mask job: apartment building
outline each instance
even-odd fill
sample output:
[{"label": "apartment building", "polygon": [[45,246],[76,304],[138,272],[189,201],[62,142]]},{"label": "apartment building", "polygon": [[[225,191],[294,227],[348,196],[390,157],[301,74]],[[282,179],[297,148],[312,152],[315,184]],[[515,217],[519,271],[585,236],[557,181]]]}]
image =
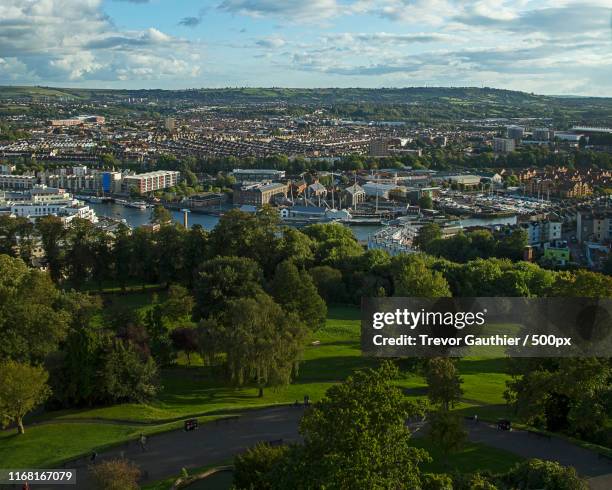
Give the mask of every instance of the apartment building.
[{"label": "apartment building", "polygon": [[577,220],[576,237],[579,242],[588,242],[609,243],[612,239],[612,209],[607,208],[597,209],[590,209],[586,208],[577,211]]},{"label": "apartment building", "polygon": [[507,153],[511,152],[515,150],[516,146],[515,140],[511,138],[493,138],[493,148],[495,153]]},{"label": "apartment building", "polygon": [[73,174],[58,173],[41,175],[40,179],[42,183],[50,187],[56,187],[66,189],[76,193],[84,191],[91,192],[101,192],[110,193],[121,192],[122,176],[121,172],[101,172],[95,171],[91,173],[83,173],[81,172]]},{"label": "apartment building", "polygon": [[530,221],[525,223],[521,223],[519,226],[526,231],[527,235],[528,245],[533,246],[542,246],[545,244],[560,240],[562,236],[562,223],[548,220],[542,220],[540,221]]},{"label": "apartment building", "polygon": [[132,189],[134,189],[141,194],[169,188],[174,186],[179,182],[180,172],[176,171],[154,171],[148,173],[129,175],[123,177],[122,187],[124,192],[128,192]]},{"label": "apartment building", "polygon": [[33,188],[37,182],[37,178],[32,175],[0,175],[0,190],[27,190]]}]

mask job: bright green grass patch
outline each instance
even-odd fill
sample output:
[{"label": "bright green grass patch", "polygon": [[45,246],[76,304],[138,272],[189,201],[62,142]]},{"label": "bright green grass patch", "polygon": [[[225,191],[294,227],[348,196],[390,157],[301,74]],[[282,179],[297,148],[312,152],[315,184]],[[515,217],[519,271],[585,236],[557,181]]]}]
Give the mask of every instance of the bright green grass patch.
[{"label": "bright green grass patch", "polygon": [[[7,467],[21,468],[32,467],[54,467],[65,461],[88,455],[95,449],[99,451],[110,446],[137,439],[142,434],[150,435],[182,428],[182,421],[149,426],[105,423],[94,423],[78,422],[45,424],[26,426],[26,433],[18,436],[15,430],[5,431],[0,431],[0,461]],[[208,423],[223,416],[198,417],[199,423]]]},{"label": "bright green grass patch", "polygon": [[442,454],[426,437],[412,438],[412,444],[416,447],[425,449],[433,459],[432,463],[424,464],[421,471],[435,473],[451,473],[456,470],[462,473],[468,473],[488,470],[494,473],[501,473],[507,471],[523,459],[512,453],[478,443],[467,442],[460,451],[450,454],[446,463]]},{"label": "bright green grass patch", "polygon": [[18,435],[13,431],[6,431],[0,432],[0,460],[5,467],[21,468],[32,467],[42,468],[55,465],[62,461],[76,457],[95,448],[116,443],[134,438],[142,431],[140,427],[121,425],[69,423],[57,424],[26,427],[26,434]]}]

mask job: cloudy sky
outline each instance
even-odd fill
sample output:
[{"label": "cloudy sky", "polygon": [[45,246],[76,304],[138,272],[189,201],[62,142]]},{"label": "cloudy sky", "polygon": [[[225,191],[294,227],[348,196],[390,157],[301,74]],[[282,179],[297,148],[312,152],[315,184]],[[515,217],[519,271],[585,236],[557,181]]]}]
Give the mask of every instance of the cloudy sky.
[{"label": "cloudy sky", "polygon": [[612,96],[612,0],[0,0],[0,84],[28,84],[120,88],[172,88],[249,86],[321,87],[488,86],[554,94]]}]

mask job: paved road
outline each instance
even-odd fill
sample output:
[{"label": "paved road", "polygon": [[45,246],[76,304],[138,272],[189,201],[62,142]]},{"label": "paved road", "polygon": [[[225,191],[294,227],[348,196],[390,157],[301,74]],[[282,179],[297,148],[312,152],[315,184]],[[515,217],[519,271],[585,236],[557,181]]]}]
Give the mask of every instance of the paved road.
[{"label": "paved road", "polygon": [[[299,421],[303,413],[303,408],[289,407],[279,407],[249,411],[238,418],[207,423],[200,426],[198,430],[190,432],[174,431],[147,437],[146,451],[143,452],[138,442],[132,442],[127,445],[119,446],[99,454],[97,460],[117,458],[124,456],[138,465],[144,473],[144,481],[155,481],[179,474],[182,468],[194,468],[223,462],[261,441],[273,441],[281,439],[285,442],[298,441],[300,437],[297,430]],[[77,489],[91,489],[87,475],[88,458],[71,463],[66,463],[66,468],[77,468]],[[44,487],[36,486],[38,490]]]},{"label": "paved road", "polygon": [[612,461],[606,458],[599,457],[596,453],[572,444],[560,438],[548,438],[520,430],[500,431],[493,426],[482,422],[478,423],[468,422],[466,426],[469,431],[469,439],[474,442],[481,443],[517,454],[525,458],[536,458],[556,461],[566,466],[573,466],[582,476],[589,477],[590,486],[594,490],[612,490]]},{"label": "paved road", "polygon": [[[124,456],[133,461],[145,472],[145,481],[153,481],[179,474],[182,467],[191,468],[225,462],[236,454],[261,441],[270,441],[282,439],[287,442],[300,440],[297,428],[304,409],[286,406],[250,411],[235,420],[213,422],[202,425],[199,430],[191,432],[175,431],[149,437],[144,453],[136,442],[106,451],[98,456],[98,460]],[[483,422],[466,422],[470,440],[512,452],[526,458],[538,458],[558,461],[562,464],[574,466],[581,475],[590,477],[593,490],[612,489],[612,461],[600,457],[595,453],[579,447],[558,438],[549,439],[518,430],[500,432],[493,426]],[[89,488],[86,468],[89,463],[86,459],[65,466],[77,468],[78,480],[76,488],[85,490]]]}]

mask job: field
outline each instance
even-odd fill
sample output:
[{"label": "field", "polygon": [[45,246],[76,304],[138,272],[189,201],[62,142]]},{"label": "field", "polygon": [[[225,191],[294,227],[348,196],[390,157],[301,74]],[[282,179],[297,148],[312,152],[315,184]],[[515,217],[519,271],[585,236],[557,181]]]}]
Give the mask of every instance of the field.
[{"label": "field", "polygon": [[[267,389],[261,399],[255,387],[229,388],[212,368],[203,366],[196,358],[189,366],[183,358],[179,365],[163,371],[163,388],[157,399],[147,404],[126,404],[90,409],[50,412],[33,418],[26,425],[26,435],[17,437],[12,431],[0,431],[0,460],[8,466],[35,467],[49,467],[99,448],[137,438],[141,432],[152,433],[177,428],[183,418],[196,416],[205,421],[250,408],[291,403],[307,395],[314,401],[320,399],[331,385],[345,379],[354,369],[377,366],[378,360],[361,357],[359,341],[359,310],[352,308],[331,308],[326,326],[311,338],[321,343],[306,346],[298,376],[293,384],[277,389]],[[506,414],[503,397],[507,376],[503,359],[466,358],[458,362],[463,379],[464,398],[457,409],[465,415],[479,414],[480,418],[493,419]],[[421,376],[405,370],[397,383],[412,398],[426,397],[426,384]],[[146,308],[149,297],[145,294],[123,296],[119,301],[136,308]],[[475,451],[482,452],[482,461],[499,460],[493,452],[470,446],[454,457],[469,459],[468,452]],[[492,461],[487,467],[496,468]]]}]

